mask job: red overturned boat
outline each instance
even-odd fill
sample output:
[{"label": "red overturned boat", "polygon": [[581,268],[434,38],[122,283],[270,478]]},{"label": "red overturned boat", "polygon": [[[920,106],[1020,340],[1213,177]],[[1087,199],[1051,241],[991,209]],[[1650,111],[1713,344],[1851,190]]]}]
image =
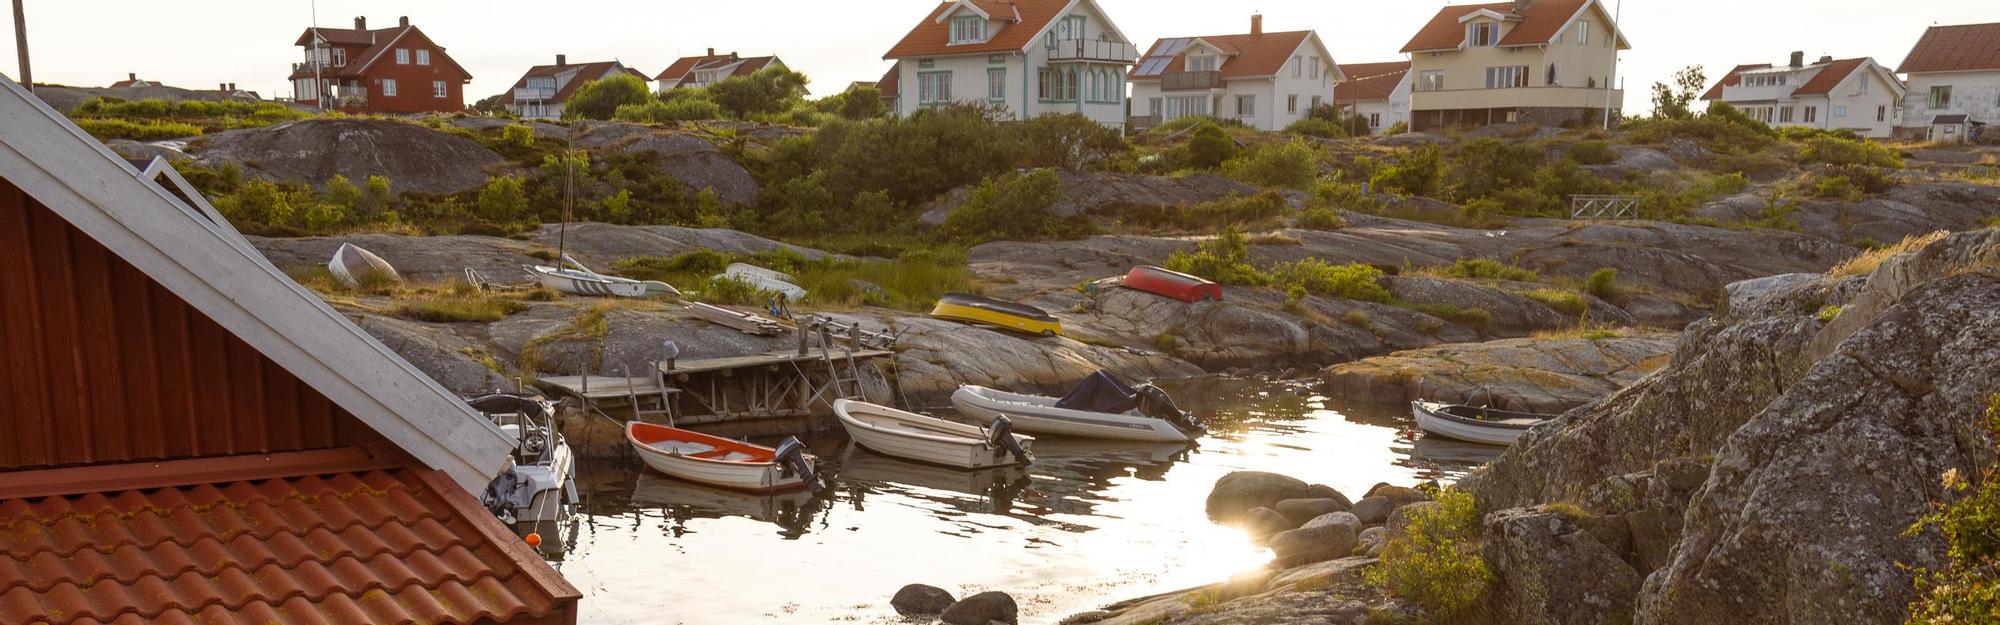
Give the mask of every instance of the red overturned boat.
[{"label": "red overturned boat", "polygon": [[1217,283],[1192,275],[1154,266],[1142,265],[1133,267],[1123,279],[1121,284],[1125,287],[1188,302],[1196,302],[1204,300],[1218,301],[1222,300],[1222,288]]}]

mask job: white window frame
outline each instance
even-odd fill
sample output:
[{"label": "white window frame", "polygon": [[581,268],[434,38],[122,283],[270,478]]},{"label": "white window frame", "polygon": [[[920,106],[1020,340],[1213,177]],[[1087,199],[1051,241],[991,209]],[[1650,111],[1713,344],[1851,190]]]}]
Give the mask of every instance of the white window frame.
[{"label": "white window frame", "polygon": [[1579,45],[1589,45],[1590,41],[1591,27],[1591,22],[1587,20],[1581,20],[1579,23]]},{"label": "white window frame", "polygon": [[1803,108],[1802,119],[1802,123],[1817,123],[1817,106],[1806,106]]},{"label": "white window frame", "polygon": [[1219,56],[1204,54],[1202,55],[1190,55],[1186,57],[1185,62],[1186,71],[1217,71],[1219,67]]},{"label": "white window frame", "polygon": [[1468,24],[1467,41],[1468,47],[1494,47],[1500,39],[1499,24],[1494,22],[1476,22]]},{"label": "white window frame", "polygon": [[987,69],[988,83],[988,101],[1001,102],[1005,100],[1006,96],[1007,69],[1003,67],[996,67]]},{"label": "white window frame", "polygon": [[1235,99],[1237,117],[1255,117],[1256,99],[1255,94],[1238,94]]},{"label": "white window frame", "polygon": [[1528,86],[1529,66],[1498,66],[1486,68],[1485,88],[1490,89],[1519,88]]},{"label": "white window frame", "polygon": [[1305,76],[1304,57],[1296,55],[1292,57],[1292,73],[1294,79],[1303,79]]},{"label": "white window frame", "polygon": [[331,48],[332,65],[335,67],[344,67],[347,63],[347,51],[343,48]]},{"label": "white window frame", "polygon": [[395,58],[395,64],[400,65],[408,65],[410,62],[410,49],[398,48],[394,50]]},{"label": "white window frame", "polygon": [[986,21],[975,15],[955,17],[951,21],[951,45],[978,43],[985,41]]},{"label": "white window frame", "polygon": [[1378,112],[1369,114],[1369,123],[1371,128],[1381,128],[1381,114]]},{"label": "white window frame", "polygon": [[1445,89],[1445,70],[1420,70],[1417,82],[1413,88],[1417,91],[1441,91]]},{"label": "white window frame", "polygon": [[381,80],[382,88],[381,90],[384,97],[394,97],[398,95],[398,91],[396,79],[390,78],[386,78]]},{"label": "white window frame", "polygon": [[1888,108],[1887,106],[1878,106],[1877,115],[1877,122],[1885,122]]},{"label": "white window frame", "polygon": [[1844,105],[1834,105],[1832,108],[1832,116],[1836,118],[1845,118],[1847,115],[1847,107]]},{"label": "white window frame", "polygon": [[440,80],[435,80],[433,83],[433,89],[434,97],[441,99],[449,97],[449,90],[447,82]]},{"label": "white window frame", "polygon": [[925,106],[944,105],[952,102],[952,94],[951,89],[953,76],[950,70],[942,71],[919,72],[919,91],[918,104]]},{"label": "white window frame", "polygon": [[429,49],[415,49],[415,60],[417,65],[422,66],[427,66],[431,65],[431,57]]},{"label": "white window frame", "polygon": [[1946,110],[1950,108],[1953,89],[1953,85],[1935,85],[1930,88],[1929,96],[1927,102],[1929,110]]},{"label": "white window frame", "polygon": [[1784,106],[1779,108],[1778,119],[1778,123],[1792,123],[1795,115],[1795,107],[1791,106]]},{"label": "white window frame", "polygon": [[1322,78],[1323,67],[1319,57],[1309,57],[1310,72],[1310,78],[1314,80],[1318,80]]},{"label": "white window frame", "polygon": [[1318,109],[1324,102],[1323,96],[1316,95],[1311,97],[1308,111]]},{"label": "white window frame", "polygon": [[1299,96],[1295,94],[1287,95],[1287,110],[1288,114],[1296,115],[1298,111]]}]

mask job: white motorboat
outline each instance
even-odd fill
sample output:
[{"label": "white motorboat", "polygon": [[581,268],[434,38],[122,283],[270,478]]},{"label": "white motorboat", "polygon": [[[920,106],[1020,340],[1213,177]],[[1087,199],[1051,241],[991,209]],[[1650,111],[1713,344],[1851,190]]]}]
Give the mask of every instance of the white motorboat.
[{"label": "white motorboat", "polygon": [[656,281],[641,281],[601,274],[590,270],[568,256],[562,256],[564,267],[554,267],[535,265],[522,266],[524,270],[536,281],[549,288],[568,294],[585,296],[639,298],[657,294],[679,297],[681,293],[671,285]]},{"label": "white motorboat", "polygon": [[577,502],[574,471],[576,458],[556,427],[553,404],[538,396],[495,394],[465,400],[467,404],[493,420],[516,444],[512,466],[490,484],[483,503],[506,523],[536,523],[561,519],[567,505]]},{"label": "white motorboat", "polygon": [[1554,415],[1507,411],[1471,406],[1422,401],[1413,401],[1412,413],[1419,427],[1426,432],[1453,439],[1490,445],[1508,446],[1531,427],[1553,419]]},{"label": "white motorboat", "polygon": [[1163,390],[1150,385],[1129,387],[1106,371],[1098,371],[1081,382],[1063,398],[1014,393],[975,385],[962,385],[952,396],[953,405],[963,414],[983,424],[992,423],[1001,416],[1011,418],[1015,429],[1027,433],[1144,442],[1186,442],[1198,437],[1204,429],[1191,415],[1179,409]]},{"label": "white motorboat", "polygon": [[795,438],[788,439],[775,449],[671,427],[634,421],[627,424],[628,441],[646,465],[664,474],[689,481],[732,490],[759,493],[782,492],[817,488],[816,461]]},{"label": "white motorboat", "polygon": [[834,411],[851,438],[857,443],[875,452],[898,458],[965,469],[978,469],[1030,463],[1034,458],[1029,451],[1034,439],[1028,436],[1013,434],[1008,420],[1003,418],[987,428],[949,421],[869,403],[839,398],[834,403]]},{"label": "white motorboat", "polygon": [[739,280],[759,290],[782,294],[794,302],[803,300],[807,294],[807,290],[797,285],[794,277],[784,273],[743,263],[734,263],[727,266],[725,270],[718,278],[729,278]]},{"label": "white motorboat", "polygon": [[338,281],[350,288],[360,288],[364,283],[401,282],[401,277],[391,265],[378,256],[360,247],[347,243],[342,243],[332,256],[327,266],[329,270]]}]

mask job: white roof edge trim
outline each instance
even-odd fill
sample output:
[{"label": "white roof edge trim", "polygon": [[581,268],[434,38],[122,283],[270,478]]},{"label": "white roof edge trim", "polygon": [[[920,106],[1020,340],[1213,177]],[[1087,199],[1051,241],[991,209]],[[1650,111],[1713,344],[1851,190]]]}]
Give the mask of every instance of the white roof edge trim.
[{"label": "white roof edge trim", "polygon": [[281,272],[225,224],[213,224],[11,80],[0,77],[0,175],[100,243],[425,464],[446,473],[475,496],[509,462],[510,440],[463,402]]}]

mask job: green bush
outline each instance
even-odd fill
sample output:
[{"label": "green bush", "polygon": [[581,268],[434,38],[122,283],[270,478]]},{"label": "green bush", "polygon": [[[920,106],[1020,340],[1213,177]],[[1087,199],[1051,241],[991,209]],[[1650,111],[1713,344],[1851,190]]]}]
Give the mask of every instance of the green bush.
[{"label": "green bush", "polygon": [[1082,236],[1090,231],[1089,222],[1079,218],[1061,218],[1048,209],[1063,196],[1061,184],[1052,171],[1039,170],[1024,174],[1010,174],[986,181],[968,195],[965,201],[949,212],[937,231],[942,236],[968,245],[993,240],[1031,240]]},{"label": "green bush", "polygon": [[1318,161],[1314,149],[1299,138],[1288,142],[1263,145],[1225,163],[1224,168],[1226,175],[1251,184],[1260,186],[1305,189],[1318,174]]},{"label": "green bush", "polygon": [[664,123],[720,119],[724,117],[722,107],[714,102],[703,98],[682,98],[669,101],[652,100],[641,104],[630,104],[619,106],[614,115],[616,120],[639,123]]},{"label": "green bush", "polygon": [[1306,117],[1287,126],[1284,131],[1286,133],[1312,137],[1331,139],[1345,138],[1347,134],[1340,122],[1316,117]]},{"label": "green bush", "polygon": [[1582,315],[1588,310],[1589,304],[1581,294],[1575,292],[1550,289],[1537,289],[1521,293],[1524,297],[1541,303],[1561,312],[1572,315]]},{"label": "green bush", "polygon": [[1538,272],[1492,259],[1484,258],[1471,258],[1457,260],[1453,265],[1438,270],[1439,275],[1458,278],[1502,280],[1524,282],[1539,282],[1540,278]]},{"label": "green bush", "polygon": [[706,87],[708,97],[731,115],[742,118],[758,114],[773,114],[792,110],[807,94],[808,79],[802,73],[774,64],[749,75],[726,78]]},{"label": "green bush", "polygon": [[631,74],[621,73],[617,75],[594,80],[586,83],[573,92],[564,107],[563,119],[572,119],[611,120],[620,106],[641,105],[653,99],[645,80]]},{"label": "green bush", "polygon": [[1278,265],[1269,272],[1273,283],[1290,287],[1303,287],[1305,291],[1315,295],[1353,300],[1386,303],[1392,299],[1390,292],[1379,283],[1385,274],[1379,269],[1365,264],[1333,265],[1313,257],[1296,262]]},{"label": "green bush", "polygon": [[1265,286],[1271,283],[1271,276],[1258,269],[1249,262],[1247,241],[1240,231],[1230,228],[1216,238],[1199,243],[1195,252],[1177,251],[1168,256],[1165,267],[1171,270],[1198,276],[1223,284],[1249,286]]},{"label": "green bush", "polygon": [[1034,167],[1044,167],[1064,169],[1081,169],[1130,150],[1121,132],[1078,113],[1035,116],[1018,125],[1023,164]]},{"label": "green bush", "polygon": [[1433,197],[1437,194],[1444,172],[1440,151],[1436,146],[1426,145],[1412,149],[1400,158],[1377,169],[1370,180],[1377,192],[1388,192],[1411,196]]},{"label": "green bush", "polygon": [[1608,142],[1600,140],[1586,140],[1575,143],[1568,151],[1568,157],[1579,163],[1589,165],[1607,164],[1614,162],[1618,159],[1618,153],[1613,150]]},{"label": "green bush", "polygon": [[1275,191],[1266,191],[1255,194],[1211,201],[1191,206],[1180,206],[1174,212],[1173,225],[1190,231],[1211,232],[1229,227],[1238,228],[1253,227],[1277,218],[1289,210],[1289,204],[1284,195]]},{"label": "green bush", "polygon": [[1820,177],[1813,187],[1813,196],[1822,199],[1853,201],[1862,199],[1865,195],[1864,191],[1847,178],[1841,177]]},{"label": "green bush", "polygon": [[525,192],[523,179],[518,176],[500,176],[491,179],[477,194],[477,206],[478,216],[488,221],[496,223],[510,223],[526,218],[528,214],[528,200]]},{"label": "green bush", "polygon": [[1213,123],[1205,121],[1195,127],[1188,142],[1184,147],[1187,166],[1199,169],[1211,170],[1219,167],[1236,156],[1239,150],[1233,138],[1219,126]]},{"label": "green bush", "polygon": [[849,120],[861,120],[877,118],[889,114],[887,104],[879,90],[873,86],[858,86],[826,99],[836,101],[826,110]]},{"label": "green bush", "polygon": [[1818,134],[1804,140],[1797,156],[1801,163],[1868,166],[1890,168],[1901,168],[1904,162],[1895,151],[1881,144],[1861,139],[1849,139],[1830,134]]},{"label": "green bush", "polygon": [[1398,121],[1382,132],[1382,136],[1394,136],[1407,133],[1410,131],[1408,122]]},{"label": "green bush", "polygon": [[1346,221],[1339,213],[1332,209],[1323,207],[1314,207],[1301,212],[1297,220],[1297,227],[1315,230],[1335,230],[1344,228],[1348,225]]},{"label": "green bush", "polygon": [[1483,332],[1491,330],[1492,317],[1490,311],[1479,308],[1462,307],[1449,304],[1409,304],[1408,308],[1425,314]]},{"label": "green bush", "polygon": [[1451,152],[1447,177],[1448,199],[1461,202],[1484,197],[1499,197],[1504,192],[1516,192],[1537,187],[1537,172],[1546,158],[1543,149],[1535,144],[1509,141],[1491,137],[1475,139],[1461,143]]},{"label": "green bush", "polygon": [[[1994,530],[2000,527],[2000,467],[1990,466],[1969,477],[1954,468],[1941,479],[1949,501],[1932,504],[1935,510],[1917,521],[1904,535],[1910,538],[1933,528],[1942,534],[1946,545],[1944,568],[1937,570],[1917,570],[1915,584],[1919,598],[1911,604],[1908,625],[1958,625],[1993,622],[2000,613],[2000,533]],[[1991,453],[2000,451],[2000,396],[1989,397],[1983,425]]]},{"label": "green bush", "polygon": [[294,208],[290,194],[273,183],[260,180],[250,180],[242,184],[236,192],[213,199],[213,204],[220,213],[233,222],[240,224],[277,225],[289,223],[293,216]]},{"label": "green bush", "polygon": [[536,137],[532,128],[522,124],[510,124],[502,129],[500,144],[520,149],[526,149],[531,148],[535,145]]},{"label": "green bush", "polygon": [[1367,582],[1413,601],[1426,610],[1437,622],[1450,623],[1475,612],[1495,578],[1490,566],[1481,556],[1479,547],[1480,517],[1471,494],[1448,489],[1438,495],[1437,506],[1414,509],[1405,532],[1390,537],[1377,566],[1364,573]]},{"label": "green bush", "polygon": [[1583,291],[1600,299],[1615,303],[1624,301],[1627,295],[1625,289],[1616,282],[1618,273],[1615,268],[1605,267],[1597,270],[1588,275],[1585,281]]},{"label": "green bush", "polygon": [[73,121],[82,129],[101,141],[109,141],[119,139],[147,142],[197,136],[203,133],[201,128],[191,124],[169,121],[135,121],[113,118],[78,118]]}]

